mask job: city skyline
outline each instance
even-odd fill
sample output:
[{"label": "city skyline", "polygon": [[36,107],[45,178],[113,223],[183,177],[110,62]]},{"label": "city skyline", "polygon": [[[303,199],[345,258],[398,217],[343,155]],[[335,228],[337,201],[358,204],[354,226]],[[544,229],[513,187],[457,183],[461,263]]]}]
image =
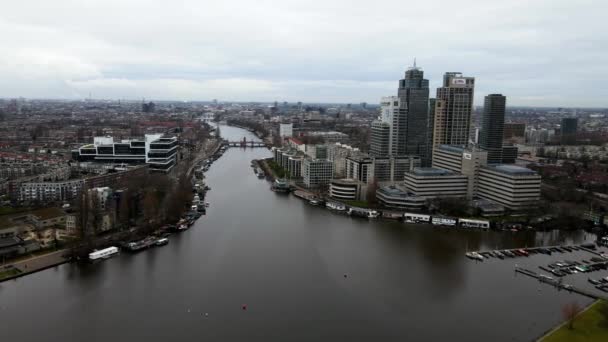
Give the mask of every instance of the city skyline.
[{"label": "city skyline", "polygon": [[[155,3],[105,1],[83,4],[34,2],[38,11],[31,12],[32,2],[10,4],[0,16],[5,39],[0,56],[0,97],[15,97],[64,99],[103,98],[181,100],[272,101],[342,103],[374,102],[394,89],[394,74],[407,67],[416,56],[433,90],[438,87],[445,72],[457,70],[477,78],[475,105],[482,105],[484,96],[497,91],[507,95],[512,106],[599,107],[604,105],[601,86],[606,70],[601,61],[604,50],[601,14],[607,5],[598,1],[587,1],[595,10],[577,3],[554,1],[491,3],[473,0],[455,4],[383,1],[370,8],[339,1],[330,3],[288,1],[280,4],[262,2],[254,6],[240,1],[214,4],[185,1],[181,6],[170,7]],[[385,21],[386,7],[396,12],[417,13],[403,21]],[[404,35],[416,26],[420,34]],[[443,26],[444,21],[458,24]],[[390,49],[390,54],[377,53]]]}]

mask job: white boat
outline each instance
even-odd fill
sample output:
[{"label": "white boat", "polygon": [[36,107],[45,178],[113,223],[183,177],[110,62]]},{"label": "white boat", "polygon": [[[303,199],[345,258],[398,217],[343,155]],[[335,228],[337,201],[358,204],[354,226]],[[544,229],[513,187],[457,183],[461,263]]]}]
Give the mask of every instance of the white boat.
[{"label": "white boat", "polygon": [[430,223],[431,221],[431,216],[429,215],[410,213],[405,213],[404,216],[404,221],[407,223]]},{"label": "white boat", "polygon": [[165,245],[169,243],[169,240],[166,238],[160,238],[162,239],[158,239],[155,243],[156,246],[161,246]]},{"label": "white boat", "polygon": [[117,247],[113,246],[107,248],[89,253],[89,260],[92,261],[101,260],[109,258],[119,253],[119,249]]},{"label": "white boat", "polygon": [[464,254],[471,259],[479,260],[483,260],[485,258],[482,255],[476,252],[468,252]]},{"label": "white boat", "polygon": [[446,217],[432,217],[432,223],[433,225],[446,226],[456,226],[457,222],[457,220],[452,218]]},{"label": "white boat", "polygon": [[482,220],[464,219],[459,219],[459,225],[464,228],[476,228],[489,229],[490,227],[490,222],[486,220]]},{"label": "white boat", "polygon": [[360,208],[352,207],[348,209],[348,214],[352,216],[355,216],[367,218],[376,218],[381,214],[375,210]]},{"label": "white boat", "polygon": [[327,202],[326,205],[327,208],[333,210],[340,211],[344,211],[346,210],[346,206],[344,204],[335,202]]}]

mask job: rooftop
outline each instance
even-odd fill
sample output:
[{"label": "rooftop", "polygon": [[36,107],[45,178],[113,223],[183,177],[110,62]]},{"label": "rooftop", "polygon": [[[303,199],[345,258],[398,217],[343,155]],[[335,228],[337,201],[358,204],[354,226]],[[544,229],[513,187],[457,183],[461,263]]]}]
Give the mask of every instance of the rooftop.
[{"label": "rooftop", "polygon": [[489,165],[485,167],[502,173],[513,175],[537,175],[537,172],[534,171],[530,169],[514,165],[508,164],[499,164],[495,165]]},{"label": "rooftop", "polygon": [[461,153],[465,151],[465,150],[464,146],[448,145],[441,145],[440,144],[439,149],[443,150],[457,153]]},{"label": "rooftop", "polygon": [[393,185],[389,186],[386,186],[379,188],[378,192],[379,191],[389,196],[394,197],[400,197],[404,198],[413,197],[417,197],[413,194],[412,194],[401,188]]},{"label": "rooftop", "polygon": [[414,174],[420,176],[448,176],[457,175],[457,174],[451,171],[444,169],[431,167],[427,167],[425,168],[414,168],[412,172]]}]

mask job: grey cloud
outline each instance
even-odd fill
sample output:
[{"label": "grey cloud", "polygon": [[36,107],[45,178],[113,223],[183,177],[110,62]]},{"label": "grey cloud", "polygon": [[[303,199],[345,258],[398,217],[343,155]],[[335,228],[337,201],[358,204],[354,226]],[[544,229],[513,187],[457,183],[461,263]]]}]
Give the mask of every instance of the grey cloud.
[{"label": "grey cloud", "polygon": [[91,92],[96,96],[110,98],[206,99],[315,101],[324,102],[377,102],[380,96],[395,94],[398,79],[416,56],[434,88],[438,86],[444,71],[461,71],[478,79],[476,102],[480,103],[484,94],[502,91],[514,105],[605,106],[607,68],[604,62],[608,49],[608,31],[603,16],[608,10],[608,3],[601,0],[534,0],[490,1],[486,0],[426,1],[381,0],[372,2],[355,0],[263,1],[232,0],[206,1],[95,0],[78,2],[63,0],[15,1],[4,6],[0,19],[3,41],[0,45],[0,97],[81,97]]}]

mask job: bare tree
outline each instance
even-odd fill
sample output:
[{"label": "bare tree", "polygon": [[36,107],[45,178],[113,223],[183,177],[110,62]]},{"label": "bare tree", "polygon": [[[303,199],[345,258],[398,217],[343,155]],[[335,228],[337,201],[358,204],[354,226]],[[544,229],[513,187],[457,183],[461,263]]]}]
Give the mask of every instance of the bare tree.
[{"label": "bare tree", "polygon": [[562,306],[562,313],[563,317],[567,322],[568,320],[568,328],[573,330],[574,326],[574,321],[577,315],[580,313],[581,309],[580,305],[576,302],[571,302]]},{"label": "bare tree", "polygon": [[367,190],[366,198],[369,205],[372,206],[377,204],[377,200],[376,191],[377,191],[379,186],[376,178],[373,178],[371,183],[368,185]]}]

